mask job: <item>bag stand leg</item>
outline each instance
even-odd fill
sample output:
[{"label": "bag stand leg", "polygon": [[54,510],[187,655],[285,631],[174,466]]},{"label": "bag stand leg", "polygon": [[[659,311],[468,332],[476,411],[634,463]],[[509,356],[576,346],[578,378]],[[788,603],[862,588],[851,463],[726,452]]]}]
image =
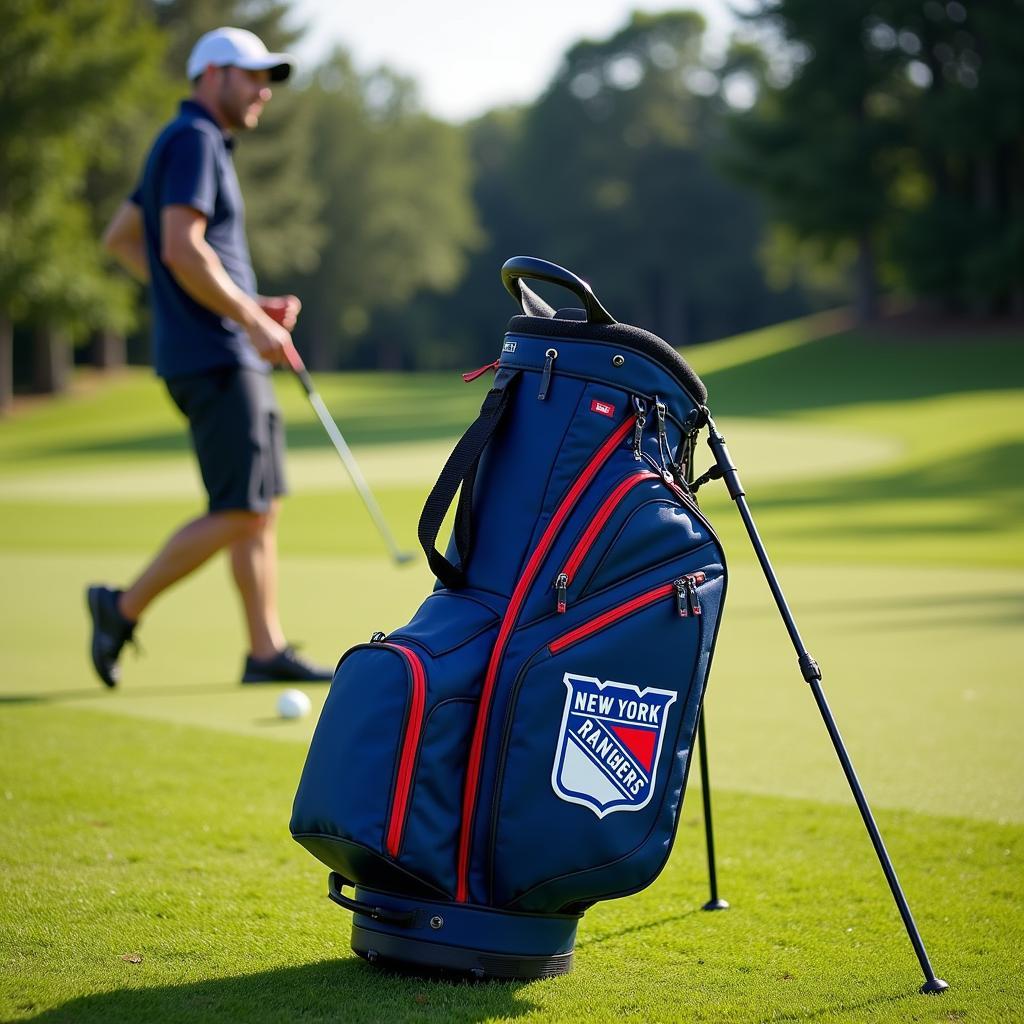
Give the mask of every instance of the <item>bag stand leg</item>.
[{"label": "bag stand leg", "polygon": [[709,876],[710,898],[701,908],[706,911],[724,910],[729,908],[729,903],[718,895],[713,832],[711,803],[705,725],[705,713],[702,705],[698,722],[698,744],[701,779],[703,812],[704,816]]},{"label": "bag stand leg", "polygon": [[708,443],[715,458],[717,471],[714,475],[724,479],[731,499],[735,501],[753,547],[796,651],[801,672],[811,689],[847,779],[926,980],[920,991],[924,993],[939,993],[948,988],[948,984],[934,973],[918,930],[890,859],[822,689],[820,668],[804,646],[744,497],[745,493],[722,436],[705,408],[709,432]]}]

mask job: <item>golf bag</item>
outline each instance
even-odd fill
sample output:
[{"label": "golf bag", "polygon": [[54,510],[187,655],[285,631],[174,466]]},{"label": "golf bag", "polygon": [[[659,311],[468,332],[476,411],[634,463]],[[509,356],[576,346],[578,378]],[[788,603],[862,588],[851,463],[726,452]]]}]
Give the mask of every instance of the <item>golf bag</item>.
[{"label": "golf bag", "polygon": [[[582,280],[553,264],[520,256],[504,265],[503,280],[525,311],[511,320],[480,415],[457,444],[424,506],[418,535],[438,584],[408,624],[350,649],[341,659],[313,738],[295,799],[291,827],[294,838],[330,868],[329,895],[354,913],[352,948],[366,958],[500,977],[540,977],[570,969],[578,920],[594,902],[636,893],[652,882],[666,862],[675,836],[726,586],[723,550],[688,489],[694,437],[705,421],[705,387],[675,350],[647,331],[614,322]],[[585,309],[555,311],[522,283],[523,277],[562,285],[580,297]],[[446,556],[436,549],[436,538],[457,491],[459,499]]]}]

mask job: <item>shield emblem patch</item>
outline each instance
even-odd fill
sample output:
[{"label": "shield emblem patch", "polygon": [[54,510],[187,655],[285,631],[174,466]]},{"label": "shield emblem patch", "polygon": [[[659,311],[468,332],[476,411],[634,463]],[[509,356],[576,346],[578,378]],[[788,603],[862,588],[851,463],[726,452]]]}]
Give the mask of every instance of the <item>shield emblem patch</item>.
[{"label": "shield emblem patch", "polygon": [[677,700],[675,692],[652,688],[642,689],[633,685],[566,673],[563,679],[567,692],[551,777],[554,793],[563,800],[588,807],[600,818],[615,811],[636,811],[648,805],[655,787],[657,767],[665,734],[668,709]]}]

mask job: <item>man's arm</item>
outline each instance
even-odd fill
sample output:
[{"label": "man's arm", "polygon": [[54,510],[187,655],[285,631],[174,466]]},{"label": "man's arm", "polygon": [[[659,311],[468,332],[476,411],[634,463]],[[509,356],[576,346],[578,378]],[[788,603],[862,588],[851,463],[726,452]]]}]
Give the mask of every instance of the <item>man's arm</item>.
[{"label": "man's arm", "polygon": [[144,226],[140,208],[135,203],[125,200],[115,213],[102,236],[102,245],[138,282],[145,283],[150,279],[144,239]]},{"label": "man's arm", "polygon": [[254,347],[261,357],[274,364],[282,363],[291,341],[288,331],[264,312],[259,303],[237,286],[227,273],[216,253],[204,238],[208,219],[193,207],[169,204],[161,210],[161,259],[184,290],[198,303],[218,315],[233,319],[245,329]]}]

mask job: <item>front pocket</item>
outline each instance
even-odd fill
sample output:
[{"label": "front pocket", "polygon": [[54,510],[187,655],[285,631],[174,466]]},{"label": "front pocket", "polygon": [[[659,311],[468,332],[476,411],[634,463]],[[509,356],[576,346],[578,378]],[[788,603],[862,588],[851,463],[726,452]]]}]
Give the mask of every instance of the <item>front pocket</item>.
[{"label": "front pocket", "polygon": [[[718,565],[670,579],[617,602],[549,641],[527,662],[518,677],[500,753],[500,772],[492,809],[489,867],[491,893],[495,906],[530,912],[549,912],[647,885],[664,863],[675,827],[696,716],[708,666],[704,654],[714,630],[704,625],[708,615],[716,621],[722,581]],[[538,837],[558,832],[559,843],[538,843]],[[680,613],[680,588],[685,613]]]},{"label": "front pocket", "polygon": [[706,544],[713,539],[713,534],[688,507],[666,493],[664,497],[647,500],[633,509],[612,534],[606,538],[603,550],[599,548],[576,575],[576,587],[578,598],[588,597],[655,566],[667,563]]}]

